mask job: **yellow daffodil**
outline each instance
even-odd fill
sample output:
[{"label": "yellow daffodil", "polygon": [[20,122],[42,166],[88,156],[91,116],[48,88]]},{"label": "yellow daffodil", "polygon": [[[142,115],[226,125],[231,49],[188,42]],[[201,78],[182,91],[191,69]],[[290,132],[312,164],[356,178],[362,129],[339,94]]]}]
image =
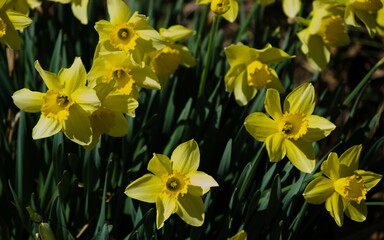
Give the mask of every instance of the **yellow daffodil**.
[{"label": "yellow daffodil", "polygon": [[358,170],[359,157],[362,149],[362,145],[356,145],[347,150],[338,158],[337,153],[330,153],[327,160],[322,163],[321,170],[325,176],[320,176],[316,178],[309,183],[304,191],[303,195],[306,201],[312,204],[321,204],[325,202],[325,206],[327,210],[335,220],[338,226],[342,226],[343,224],[344,213],[354,221],[361,222],[365,220],[367,216],[367,207],[365,201],[367,192],[377,184],[383,176],[369,171]]},{"label": "yellow daffodil", "polygon": [[129,95],[134,92],[137,91],[135,86],[151,89],[159,90],[161,87],[157,77],[150,67],[141,62],[141,64],[136,63],[132,58],[132,55],[128,55],[123,52],[113,52],[106,55],[102,55],[94,60],[92,67],[88,75],[89,83],[87,84],[91,87],[95,87],[98,83],[106,83],[115,80],[116,92],[126,95]]},{"label": "yellow daffodil", "polygon": [[224,49],[230,68],[226,74],[224,79],[227,92],[234,92],[235,99],[240,106],[244,106],[251,100],[254,98],[258,90],[262,88],[275,88],[281,93],[285,91],[274,69],[268,66],[268,64],[272,64],[294,57],[289,55],[283,51],[268,44],[262,50],[254,49],[244,45],[232,45]]},{"label": "yellow daffodil", "polygon": [[24,14],[17,11],[11,9],[13,6],[13,2],[10,0],[4,0],[0,2],[0,42],[5,44],[9,47],[15,50],[19,50],[21,47],[20,39],[17,30],[22,30],[27,27],[32,23],[32,20]]},{"label": "yellow daffodil", "polygon": [[71,3],[71,7],[73,14],[81,23],[85,25],[88,24],[88,14],[87,12],[89,0],[48,0],[50,1],[57,2],[63,4],[67,4]]},{"label": "yellow daffodil", "polygon": [[345,0],[345,13],[344,17],[346,24],[355,26],[359,26],[355,18],[355,15],[362,21],[367,29],[370,36],[373,37],[376,33],[376,28],[377,24],[376,19],[378,11],[383,8],[383,2],[380,0]]},{"label": "yellow daffodil", "polygon": [[[376,22],[377,22],[376,29],[377,33],[381,36],[384,37],[384,7],[380,9],[377,13]],[[381,1],[384,6],[384,0]]]},{"label": "yellow daffodil", "polygon": [[350,41],[350,39],[347,33],[342,16],[343,16],[343,10],[337,7],[336,3],[328,4],[330,3],[319,1],[313,1],[313,16],[308,27],[297,34],[302,43],[301,50],[306,56],[308,61],[313,68],[317,70],[323,70],[330,61],[331,47],[338,47],[348,45]]},{"label": "yellow daffodil", "polygon": [[147,169],[152,173],[146,174],[128,185],[125,191],[126,196],[149,203],[156,203],[157,214],[156,219],[156,225],[159,230],[172,213],[177,213],[181,219],[191,226],[202,226],[205,217],[204,208],[204,204],[201,197],[213,187],[218,186],[217,182],[209,175],[201,171],[197,171],[200,161],[200,154],[198,145],[193,139],[179,145],[173,152],[170,159],[166,155],[154,154],[153,158],[149,161]]},{"label": "yellow daffodil", "polygon": [[226,20],[230,22],[234,22],[236,20],[238,13],[239,9],[238,2],[235,0],[196,0],[197,5],[198,4],[211,4],[211,9],[215,14],[223,16]]},{"label": "yellow daffodil", "polygon": [[135,115],[135,110],[138,106],[137,100],[127,95],[119,94],[114,93],[114,83],[111,81],[107,83],[101,83],[97,85],[94,89],[97,95],[101,102],[101,105],[99,109],[93,112],[90,116],[90,122],[92,129],[93,136],[92,141],[89,145],[82,146],[88,151],[94,148],[98,142],[102,134],[107,134],[114,137],[121,137],[127,134],[129,130],[129,126],[127,120],[124,115],[124,112],[132,117],[136,116]]},{"label": "yellow daffodil", "polygon": [[130,18],[131,12],[127,5],[121,0],[107,0],[108,11],[110,18],[110,22],[104,20],[96,21],[95,28],[99,35],[99,42],[95,55],[108,53],[114,51],[123,51],[127,53],[131,53],[135,50],[135,57],[141,57],[143,53],[157,50],[164,47],[163,41],[159,33],[148,24],[148,17],[134,12]]},{"label": "yellow daffodil", "polygon": [[315,158],[314,149],[311,143],[321,139],[327,136],[335,129],[335,125],[323,117],[312,115],[315,107],[315,95],[314,88],[311,84],[307,83],[301,85],[293,90],[286,98],[283,105],[283,113],[280,104],[280,97],[278,92],[274,89],[268,89],[264,103],[266,111],[272,118],[272,119],[263,113],[259,112],[253,113],[246,117],[244,124],[247,131],[256,139],[261,142],[265,142],[266,147],[271,162],[278,162],[286,155],[293,165],[301,171],[308,173],[312,172],[315,166]]},{"label": "yellow daffodil", "polygon": [[159,78],[162,88],[164,88],[166,84],[169,75],[173,74],[177,70],[180,65],[187,67],[192,67],[196,65],[196,61],[186,46],[179,44],[174,43],[176,42],[185,39],[195,34],[195,31],[192,30],[180,25],[174,25],[167,29],[161,28],[159,32],[165,43],[165,47],[159,50],[152,52],[148,53],[149,60],[149,64],[154,72]]},{"label": "yellow daffodil", "polygon": [[247,240],[247,233],[243,230],[241,231],[236,234],[237,235],[232,236],[229,240]]},{"label": "yellow daffodil", "polygon": [[80,58],[76,58],[71,67],[62,69],[56,74],[43,70],[38,61],[35,62],[35,67],[49,89],[46,93],[36,92],[25,88],[15,92],[12,97],[15,105],[25,112],[41,112],[40,119],[33,129],[32,134],[33,139],[39,139],[51,136],[61,131],[71,140],[79,144],[84,145],[90,144],[92,140],[92,133],[89,116],[100,107],[100,102],[94,89],[85,86],[86,82],[86,71]]}]

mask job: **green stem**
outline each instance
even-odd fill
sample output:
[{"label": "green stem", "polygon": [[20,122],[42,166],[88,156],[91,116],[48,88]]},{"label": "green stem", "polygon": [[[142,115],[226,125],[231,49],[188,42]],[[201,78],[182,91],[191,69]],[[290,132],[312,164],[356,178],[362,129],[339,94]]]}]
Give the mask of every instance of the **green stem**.
[{"label": "green stem", "polygon": [[198,49],[199,51],[202,36],[206,22],[207,16],[211,5],[207,4],[204,9],[203,13],[199,27],[198,33],[196,41],[193,55],[195,59],[197,57]]},{"label": "green stem", "polygon": [[360,90],[367,82],[376,70],[378,68],[384,63],[384,58],[380,59],[375,65],[362,80],[349,95],[344,101],[342,106],[345,107],[349,104],[358,93]]},{"label": "green stem", "polygon": [[255,2],[250,12],[245,20],[245,22],[241,24],[240,30],[238,32],[233,42],[237,43],[244,32],[245,32],[253,17],[258,10],[260,5],[258,2]]},{"label": "green stem", "polygon": [[205,84],[210,66],[212,54],[213,42],[216,30],[218,24],[218,20],[219,16],[217,15],[215,15],[213,19],[213,22],[211,27],[208,45],[206,58],[205,59],[205,63],[203,71],[201,77],[198,95],[199,98],[201,96],[204,90]]}]

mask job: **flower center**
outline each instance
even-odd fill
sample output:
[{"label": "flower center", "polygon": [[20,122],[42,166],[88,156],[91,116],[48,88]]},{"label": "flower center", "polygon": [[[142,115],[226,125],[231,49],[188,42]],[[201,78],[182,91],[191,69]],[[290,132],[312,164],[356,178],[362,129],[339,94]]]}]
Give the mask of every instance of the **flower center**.
[{"label": "flower center", "polygon": [[4,36],[6,33],[6,27],[7,27],[5,22],[0,16],[0,38]]},{"label": "flower center", "polygon": [[364,180],[360,178],[360,177],[356,175],[352,175],[352,176],[344,178],[341,178],[335,181],[334,184],[335,191],[340,194],[343,198],[349,202],[353,201],[359,204],[360,204],[361,200],[365,200],[366,196],[367,190],[364,184]]},{"label": "flower center", "polygon": [[353,8],[363,10],[369,11],[376,12],[383,7],[383,5],[380,0],[355,0],[351,5]]},{"label": "flower center", "polygon": [[112,110],[105,108],[101,108],[92,113],[90,117],[90,121],[92,129],[94,133],[101,133],[99,134],[107,133],[114,127],[115,123],[115,115],[114,115]]},{"label": "flower center", "polygon": [[104,75],[102,79],[103,82],[108,82],[112,80],[116,80],[116,91],[120,93],[125,95],[129,95],[132,91],[133,83],[134,85],[135,81],[130,73],[130,70],[126,68],[118,68],[114,67],[108,74]]},{"label": "flower center", "polygon": [[308,129],[308,121],[306,117],[307,116],[300,112],[290,113],[286,112],[281,119],[281,120],[278,126],[279,131],[283,134],[286,139],[292,139],[297,140],[307,133]]},{"label": "flower center", "polygon": [[151,59],[151,66],[152,70],[156,73],[157,76],[164,77],[170,75],[174,73],[178,67],[181,61],[181,56],[179,50],[171,48],[167,46],[157,52],[155,56]]},{"label": "flower center", "polygon": [[229,0],[212,0],[211,5],[211,10],[216,14],[221,15],[227,12],[230,8],[230,4]]},{"label": "flower center", "polygon": [[180,194],[182,196],[188,192],[188,187],[190,184],[189,178],[185,176],[185,175],[174,170],[172,174],[164,174],[162,177],[162,181],[164,185],[163,190],[162,188],[162,193],[166,194],[170,197],[177,199]]},{"label": "flower center", "polygon": [[335,16],[331,16],[326,18],[322,20],[322,24],[319,33],[318,33],[322,38],[325,44],[330,45],[328,46],[336,47],[341,46],[339,45],[343,43],[341,41],[343,38],[343,34],[345,34],[345,26],[342,18],[338,15]]},{"label": "flower center", "polygon": [[270,69],[266,64],[261,63],[261,62],[256,60],[247,66],[247,77],[248,85],[251,86],[255,87],[257,89],[265,88],[267,84],[268,83],[272,81],[272,77]]},{"label": "flower center", "polygon": [[136,40],[140,37],[134,29],[133,24],[123,23],[115,25],[114,29],[110,34],[110,41],[113,47],[124,51],[127,52],[131,50],[135,49],[136,44]]},{"label": "flower center", "polygon": [[42,113],[45,117],[54,119],[59,121],[68,119],[70,106],[74,104],[73,100],[68,96],[63,93],[54,91],[55,90],[49,90],[47,92],[43,98],[44,102],[42,106],[41,111]]}]

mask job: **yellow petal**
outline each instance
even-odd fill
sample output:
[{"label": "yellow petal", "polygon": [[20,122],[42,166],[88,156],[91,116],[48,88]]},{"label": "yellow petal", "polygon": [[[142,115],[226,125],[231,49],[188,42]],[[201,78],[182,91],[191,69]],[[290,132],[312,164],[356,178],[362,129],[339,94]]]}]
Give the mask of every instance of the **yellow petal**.
[{"label": "yellow petal", "polygon": [[18,33],[13,25],[5,12],[0,12],[0,16],[6,24],[6,34],[0,38],[0,42],[4,43],[9,47],[15,50],[19,50],[21,48],[21,44],[20,39]]},{"label": "yellow petal", "polygon": [[153,154],[153,156],[151,160],[149,161],[147,169],[157,176],[160,177],[165,174],[172,174],[172,167],[170,159],[165,155],[159,154]]},{"label": "yellow petal", "polygon": [[125,117],[121,112],[113,112],[114,114],[114,124],[111,128],[107,133],[109,135],[115,137],[122,137],[126,135],[129,131],[129,125],[126,118]]},{"label": "yellow petal", "polygon": [[265,142],[267,151],[268,151],[268,155],[269,157],[271,162],[277,162],[283,159],[286,154],[286,148],[285,139],[284,135],[280,133],[276,133],[266,138]]},{"label": "yellow petal", "polygon": [[62,128],[62,127],[59,121],[54,119],[49,118],[45,118],[42,114],[38,122],[33,129],[32,134],[32,138],[36,140],[37,139],[39,139],[49,137],[59,132]]},{"label": "yellow petal", "polygon": [[248,104],[248,102],[252,100],[255,96],[257,92],[257,88],[248,85],[246,77],[246,71],[243,71],[239,77],[235,80],[234,85],[234,96],[239,106],[244,106]]},{"label": "yellow petal", "polygon": [[[244,64],[241,64],[230,67],[224,78],[226,91],[229,92],[233,92],[234,88],[234,84],[239,77],[241,79],[246,77],[245,73],[246,67],[246,65]],[[239,81],[241,81],[240,79]]]},{"label": "yellow petal", "polygon": [[376,32],[376,24],[377,26],[375,15],[367,11],[361,10],[355,10],[355,13],[358,17],[364,24],[366,27],[371,38],[372,38],[375,36]]},{"label": "yellow petal", "polygon": [[[101,20],[95,23],[95,30],[98,32],[99,36],[99,43],[109,40],[110,36],[110,33],[114,30],[114,26],[109,22],[105,20]],[[96,54],[99,51],[95,51],[95,56]]]},{"label": "yellow petal", "polygon": [[103,102],[103,106],[114,111],[120,112],[127,113],[133,112],[138,106],[138,104],[137,100],[125,95],[110,95],[106,97],[106,98]]},{"label": "yellow petal", "polygon": [[359,161],[360,154],[362,149],[362,145],[360,144],[361,145],[356,145],[351,147],[344,152],[339,158],[340,162],[340,178],[350,176],[354,174],[354,171],[358,169]]},{"label": "yellow petal", "polygon": [[60,81],[65,83],[64,91],[66,94],[71,95],[75,90],[81,86],[85,86],[87,77],[87,74],[84,66],[82,62],[80,57],[76,57],[73,63],[70,68],[62,68],[58,74],[59,79],[60,77]]},{"label": "yellow petal", "polygon": [[89,0],[82,0],[80,1],[72,1],[71,8],[74,15],[82,24],[87,25],[88,23],[88,16],[87,12],[88,4]]},{"label": "yellow petal", "polygon": [[82,109],[86,111],[91,112],[95,111],[99,108],[101,104],[99,99],[94,89],[87,87],[83,86],[79,86],[76,90],[71,96],[74,101],[78,104],[79,104]]},{"label": "yellow petal", "polygon": [[247,233],[243,230],[241,231],[236,234],[237,235],[232,236],[229,240],[247,240]]},{"label": "yellow petal", "polygon": [[348,217],[357,222],[362,222],[366,220],[367,214],[367,208],[366,204],[364,200],[362,200],[359,204],[353,201],[349,202],[345,202],[345,212]]},{"label": "yellow petal", "polygon": [[382,175],[374,173],[370,171],[358,170],[356,170],[355,173],[356,174],[360,176],[364,181],[364,186],[365,186],[367,191],[368,191],[372,188],[379,183],[382,178]]},{"label": "yellow petal", "polygon": [[266,64],[270,64],[277,63],[281,61],[295,57],[296,56],[291,56],[282,50],[278,48],[272,47],[272,45],[268,43],[267,43],[265,47],[263,49],[259,50],[255,49],[259,54],[258,60],[263,63]]},{"label": "yellow petal", "polygon": [[299,0],[283,0],[282,4],[283,10],[286,16],[290,17],[291,18],[295,18],[298,13],[301,7],[301,1]]},{"label": "yellow petal", "polygon": [[331,215],[334,219],[337,225],[340,227],[343,225],[344,211],[343,201],[339,194],[335,192],[326,200],[325,205],[325,206],[327,210]]},{"label": "yellow petal", "polygon": [[160,34],[166,41],[171,42],[176,42],[187,38],[197,33],[195,31],[181,25],[173,25],[167,29],[163,28],[160,28],[159,31]]},{"label": "yellow petal", "polygon": [[327,160],[324,161],[321,166],[321,171],[333,181],[335,181],[340,178],[339,169],[339,160],[337,154],[333,152],[331,152],[328,156]]},{"label": "yellow petal", "polygon": [[91,143],[92,139],[92,132],[89,118],[89,114],[82,109],[79,105],[76,103],[69,108],[69,115],[68,119],[62,122],[63,126],[63,131],[66,136],[72,141],[81,145],[87,145]]},{"label": "yellow petal", "polygon": [[129,8],[124,2],[123,0],[107,0],[107,5],[108,11],[110,18],[110,22],[113,24],[125,23],[129,21],[128,20],[131,14],[131,12]]},{"label": "yellow petal", "polygon": [[16,31],[17,30],[22,30],[27,27],[32,23],[32,19],[31,19],[27,16],[19,12],[12,10],[7,10],[6,12]]},{"label": "yellow petal", "polygon": [[228,21],[232,23],[235,21],[238,15],[239,8],[238,3],[236,0],[230,0],[230,9],[225,13],[221,15]]},{"label": "yellow petal", "polygon": [[225,48],[224,51],[225,54],[229,64],[232,67],[241,64],[248,64],[254,60],[258,58],[259,53],[256,51],[252,51],[250,47],[243,45],[229,45],[231,46]]},{"label": "yellow petal", "polygon": [[257,140],[261,142],[264,142],[267,137],[272,135],[278,133],[278,122],[275,121],[266,116],[264,113],[259,112],[255,112],[247,116],[245,120],[244,125],[249,134],[250,134]]},{"label": "yellow petal", "polygon": [[280,96],[278,92],[274,89],[268,89],[266,95],[265,101],[264,103],[266,111],[275,121],[280,121],[280,118],[281,120],[283,114],[282,113],[280,100]]},{"label": "yellow petal", "polygon": [[62,87],[63,88],[62,84],[59,79],[57,75],[53,73],[43,70],[38,60],[36,60],[34,66],[35,64],[35,68],[38,72],[45,83],[47,85],[48,89],[52,90],[61,91]]},{"label": "yellow petal", "polygon": [[170,216],[174,211],[177,206],[176,204],[176,200],[173,198],[171,198],[162,194],[161,194],[157,196],[156,201],[156,210],[157,208],[156,223],[157,229],[159,229],[163,227],[164,223]]},{"label": "yellow petal", "polygon": [[304,191],[303,195],[306,201],[312,204],[320,204],[325,202],[327,198],[328,198],[335,192],[334,187],[333,181],[329,179],[322,176],[320,176],[311,181],[306,187]]},{"label": "yellow petal", "polygon": [[177,213],[182,220],[188,224],[194,226],[200,226],[203,224],[205,216],[204,209],[204,205],[202,200],[201,197],[194,196],[187,194],[183,196],[178,198],[178,204]]},{"label": "yellow petal", "polygon": [[171,156],[171,160],[173,164],[173,169],[181,173],[186,174],[197,170],[199,165],[200,159],[200,154],[198,145],[194,139],[188,141],[183,143],[176,147]]},{"label": "yellow petal", "polygon": [[211,187],[215,187],[219,186],[218,184],[213,177],[205,173],[200,171],[196,171],[188,175],[191,185],[198,186],[202,188],[202,192],[200,196],[204,194],[209,191]]},{"label": "yellow petal", "polygon": [[298,33],[297,35],[300,40],[302,43],[301,49],[306,56],[309,64],[316,70],[323,70],[329,62],[330,60],[330,48],[324,44],[324,43],[321,37],[317,35],[310,35],[308,29],[304,29],[304,30]]},{"label": "yellow petal", "polygon": [[135,68],[131,70],[131,74],[132,74],[136,84],[141,87],[149,89],[158,90],[162,89],[159,80],[156,75],[149,66],[145,66],[142,68]]},{"label": "yellow petal", "polygon": [[41,108],[41,107],[44,102],[43,98],[45,94],[40,92],[34,91],[32,91],[26,88],[24,88],[15,92],[12,96],[15,105],[20,109],[26,112],[32,112],[30,113],[40,112]]},{"label": "yellow petal", "polygon": [[314,142],[319,141],[319,140],[324,138],[330,134],[336,127],[334,124],[325,118],[319,116],[313,115],[309,115],[311,116],[307,116],[308,124],[308,131],[303,137],[304,140],[308,142]]},{"label": "yellow petal", "polygon": [[287,140],[286,142],[285,140],[286,146],[286,154],[288,158],[294,166],[303,172],[310,173],[312,172],[316,164],[315,159],[314,149],[311,143],[306,142],[301,140],[295,141]]},{"label": "yellow petal", "polygon": [[102,134],[93,132],[92,142],[88,145],[82,145],[82,146],[85,150],[89,152],[94,148],[95,148],[97,144],[100,140],[100,135]]},{"label": "yellow petal", "polygon": [[305,83],[297,87],[285,98],[284,102],[283,111],[286,112],[294,113],[296,112],[300,112],[306,115],[310,115],[312,114],[315,107],[315,93],[313,85],[309,83]]},{"label": "yellow petal", "polygon": [[155,203],[157,195],[160,194],[163,187],[163,184],[160,178],[148,173],[129,184],[126,188],[124,193],[129,197],[135,199],[145,202],[151,203]]},{"label": "yellow petal", "polygon": [[285,90],[281,82],[280,81],[278,76],[275,70],[271,68],[270,69],[271,77],[271,82],[269,82],[266,84],[266,88],[272,88],[278,90],[279,93],[284,93],[285,91]]},{"label": "yellow petal", "polygon": [[190,68],[188,67],[193,67],[196,65],[196,61],[187,47],[179,44],[173,44],[172,43],[171,48],[178,50],[180,54],[181,58],[180,65],[184,66]]},{"label": "yellow petal", "polygon": [[196,0],[196,4],[207,4],[211,2],[213,0]]}]

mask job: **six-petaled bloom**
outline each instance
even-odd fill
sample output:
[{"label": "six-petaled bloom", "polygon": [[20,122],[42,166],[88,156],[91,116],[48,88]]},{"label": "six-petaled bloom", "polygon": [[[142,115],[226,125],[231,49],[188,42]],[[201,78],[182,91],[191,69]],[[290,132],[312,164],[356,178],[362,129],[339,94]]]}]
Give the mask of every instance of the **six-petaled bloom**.
[{"label": "six-petaled bloom", "polygon": [[354,221],[361,222],[365,220],[367,216],[367,207],[365,201],[367,192],[377,184],[383,176],[369,171],[358,170],[359,157],[362,149],[362,145],[357,145],[348,149],[338,158],[337,154],[333,152],[329,154],[328,159],[321,164],[321,171],[326,176],[320,176],[316,178],[309,183],[304,191],[303,195],[306,201],[312,204],[321,204],[325,202],[325,206],[339,227],[343,225],[344,213]]},{"label": "six-petaled bloom", "polygon": [[293,165],[301,171],[309,173],[312,172],[315,166],[315,155],[312,143],[321,139],[327,136],[335,129],[335,125],[323,117],[312,115],[315,107],[315,95],[314,88],[311,84],[307,83],[301,85],[293,90],[286,98],[283,105],[283,113],[280,104],[280,97],[278,91],[274,89],[268,89],[265,101],[265,109],[272,119],[263,113],[259,112],[253,113],[246,117],[244,124],[247,131],[257,140],[265,143],[269,157],[271,162],[278,162],[286,155]]},{"label": "six-petaled bloom", "polygon": [[159,230],[172,213],[177,213],[181,219],[191,226],[202,226],[205,217],[204,206],[201,196],[210,190],[211,187],[218,186],[217,182],[209,175],[201,171],[197,171],[200,161],[200,154],[198,146],[194,139],[179,145],[173,152],[170,159],[166,155],[154,154],[153,158],[149,161],[147,169],[152,172],[144,175],[127,186],[125,193],[127,196],[138,200],[150,203],[156,203],[157,214],[156,219],[156,225]]}]

